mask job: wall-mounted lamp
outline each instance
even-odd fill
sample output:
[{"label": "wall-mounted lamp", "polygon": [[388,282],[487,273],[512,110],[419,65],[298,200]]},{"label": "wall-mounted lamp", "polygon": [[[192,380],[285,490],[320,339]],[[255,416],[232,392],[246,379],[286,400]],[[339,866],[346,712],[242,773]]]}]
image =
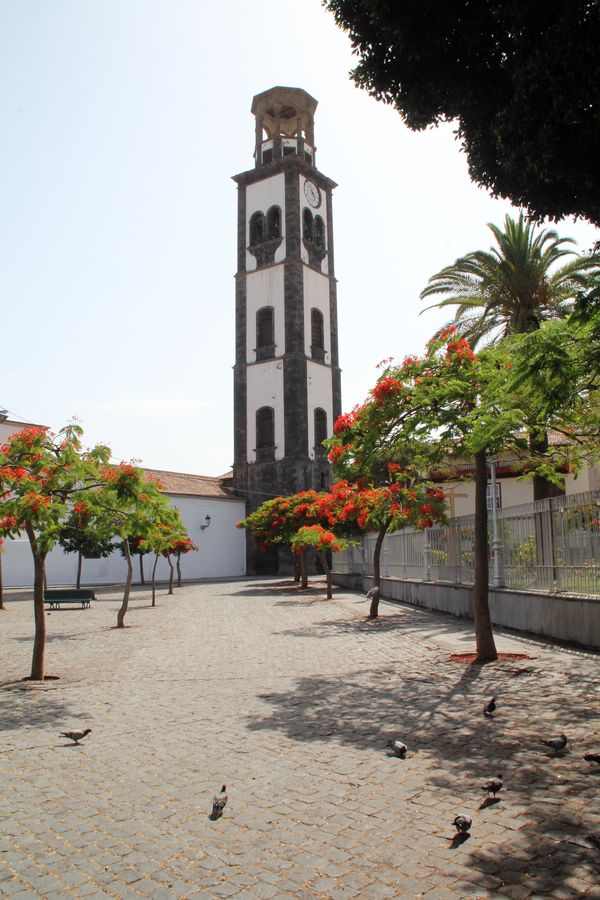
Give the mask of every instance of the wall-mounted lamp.
[{"label": "wall-mounted lamp", "polygon": [[205,518],[205,524],[201,525],[200,526],[201,530],[204,530],[210,526],[211,520],[211,516],[207,514]]}]

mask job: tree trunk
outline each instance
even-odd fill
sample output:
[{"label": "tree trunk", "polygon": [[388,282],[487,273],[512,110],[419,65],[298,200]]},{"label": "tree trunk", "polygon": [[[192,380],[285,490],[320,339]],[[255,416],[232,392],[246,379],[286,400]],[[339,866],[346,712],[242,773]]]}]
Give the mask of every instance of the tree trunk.
[{"label": "tree trunk", "polygon": [[301,568],[300,555],[296,553],[290,548],[290,550],[292,557],[294,576],[293,578],[294,582],[300,582],[301,578]]},{"label": "tree trunk", "polygon": [[[542,476],[538,475],[534,475],[533,480],[533,500],[536,501],[550,498],[555,495],[556,488],[552,483]],[[549,446],[548,436],[547,432],[541,437],[536,439],[531,433],[528,440],[530,450],[537,456],[542,456],[546,454]]]},{"label": "tree trunk", "polygon": [[320,552],[319,554],[326,576],[327,599],[329,600],[332,599],[332,575],[331,568],[328,562],[326,552]]},{"label": "tree trunk", "polygon": [[487,662],[497,659],[497,652],[494,639],[489,608],[489,567],[486,489],[487,491],[487,464],[485,451],[481,451],[475,455],[475,526],[474,545],[475,569],[473,595],[473,607],[477,658],[477,662]]},{"label": "tree trunk", "polygon": [[155,559],[152,570],[152,606],[155,607],[156,587],[156,582],[155,578],[156,570],[159,558],[159,554],[157,552],[155,555]]},{"label": "tree trunk", "polygon": [[126,538],[123,542],[123,547],[127,563],[127,575],[122,604],[118,612],[117,619],[117,628],[125,628],[124,621],[128,606],[130,592],[133,576],[133,565],[128,541]]},{"label": "tree trunk", "polygon": [[145,579],[143,562],[144,558],[144,555],[140,553],[139,557],[140,575],[140,581],[141,585],[145,585]]},{"label": "tree trunk", "polygon": [[[373,565],[374,587],[380,588],[380,557],[384,539],[390,522],[387,522],[381,526],[377,536],[373,556]],[[368,617],[370,620],[378,618],[379,598],[379,590],[372,598]]]},{"label": "tree trunk", "polygon": [[306,551],[300,553],[300,559],[301,581],[301,589],[308,589],[308,575],[307,570]]},{"label": "tree trunk", "polygon": [[44,603],[45,575],[45,556],[39,550],[34,530],[31,524],[27,524],[25,529],[28,536],[34,560],[34,613],[35,631],[30,680],[44,681],[44,665],[46,634],[46,625]]},{"label": "tree trunk", "polygon": [[181,554],[182,553],[178,552],[176,557],[177,579],[177,586],[178,588],[182,587],[181,561]]},{"label": "tree trunk", "polygon": [[78,554],[78,563],[77,567],[76,586],[77,589],[80,589],[81,585],[82,563],[83,557],[81,551]]},{"label": "tree trunk", "polygon": [[173,593],[174,569],[170,553],[167,553],[167,560],[170,570],[169,587],[168,591],[168,595],[172,595]]}]

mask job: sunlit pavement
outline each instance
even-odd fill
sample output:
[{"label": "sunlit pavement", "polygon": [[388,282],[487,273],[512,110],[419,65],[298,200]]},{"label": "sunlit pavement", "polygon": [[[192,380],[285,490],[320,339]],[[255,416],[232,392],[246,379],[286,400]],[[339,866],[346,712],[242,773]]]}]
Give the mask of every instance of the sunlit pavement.
[{"label": "sunlit pavement", "polygon": [[[380,623],[365,624],[366,601],[355,593],[338,593],[327,602],[320,582],[304,593],[284,582],[247,581],[186,586],[168,598],[161,589],[156,609],[149,608],[148,592],[135,591],[124,632],[115,629],[118,592],[104,589],[90,610],[68,609],[48,614],[47,672],[61,678],[38,685],[19,681],[29,671],[33,617],[30,595],[16,592],[7,596],[8,611],[0,614],[0,749],[2,821],[0,832],[0,896],[13,897],[281,897],[599,897],[600,851],[587,836],[600,833],[600,766],[582,760],[584,751],[600,748],[598,655],[501,633],[498,649],[533,656],[480,667],[449,661],[449,654],[472,648],[471,624],[404,606],[383,604]],[[485,805],[481,782],[501,772],[506,782],[498,803]],[[220,821],[209,821],[213,795],[226,782],[230,800]],[[454,841],[453,817],[461,811],[473,817],[471,837]],[[569,750],[556,758],[539,740],[563,732],[569,737]],[[93,732],[77,747],[59,736],[59,731],[90,726]],[[409,747],[405,761],[387,755],[386,740],[400,737]],[[493,720],[482,716],[483,704],[495,693],[499,707]]]}]

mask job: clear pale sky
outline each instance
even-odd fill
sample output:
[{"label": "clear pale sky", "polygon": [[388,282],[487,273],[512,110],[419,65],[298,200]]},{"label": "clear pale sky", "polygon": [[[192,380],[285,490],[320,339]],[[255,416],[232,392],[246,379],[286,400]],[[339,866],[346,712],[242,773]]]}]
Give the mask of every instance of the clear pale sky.
[{"label": "clear pale sky", "polygon": [[[236,262],[236,189],[229,177],[253,167],[254,121],[249,111],[253,95],[278,84],[304,88],[319,101],[314,125],[319,169],[340,184],[334,195],[334,228],[344,409],[362,400],[376,378],[379,359],[417,353],[445,316],[421,312],[419,293],[433,273],[466,252],[492,245],[486,222],[501,222],[510,206],[472,185],[450,126],[418,135],[407,130],[398,115],[353,86],[347,75],[353,63],[349,42],[317,0],[230,0],[220,5],[196,0],[4,0],[0,5],[0,334],[0,402],[14,417],[60,427],[75,415],[83,422],[87,443],[108,442],[117,458],[135,458],[150,467],[217,475],[232,463],[232,367],[234,360],[234,277]],[[586,251],[599,236],[590,225],[565,221],[556,227]]]}]

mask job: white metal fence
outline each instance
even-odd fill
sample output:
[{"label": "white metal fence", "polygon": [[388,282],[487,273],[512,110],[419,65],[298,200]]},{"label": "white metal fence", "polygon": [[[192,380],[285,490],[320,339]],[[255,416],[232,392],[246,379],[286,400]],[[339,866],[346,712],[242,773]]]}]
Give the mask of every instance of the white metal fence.
[{"label": "white metal fence", "polygon": [[[550,499],[497,510],[497,585],[523,590],[600,594],[600,490]],[[474,580],[474,515],[455,519],[447,526],[418,531],[407,529],[386,536],[381,553],[381,577],[448,581],[468,585]],[[376,535],[370,534],[363,538],[362,544],[334,556],[334,570],[342,573],[373,574],[373,553]],[[489,510],[490,579],[493,571],[493,511]]]}]

